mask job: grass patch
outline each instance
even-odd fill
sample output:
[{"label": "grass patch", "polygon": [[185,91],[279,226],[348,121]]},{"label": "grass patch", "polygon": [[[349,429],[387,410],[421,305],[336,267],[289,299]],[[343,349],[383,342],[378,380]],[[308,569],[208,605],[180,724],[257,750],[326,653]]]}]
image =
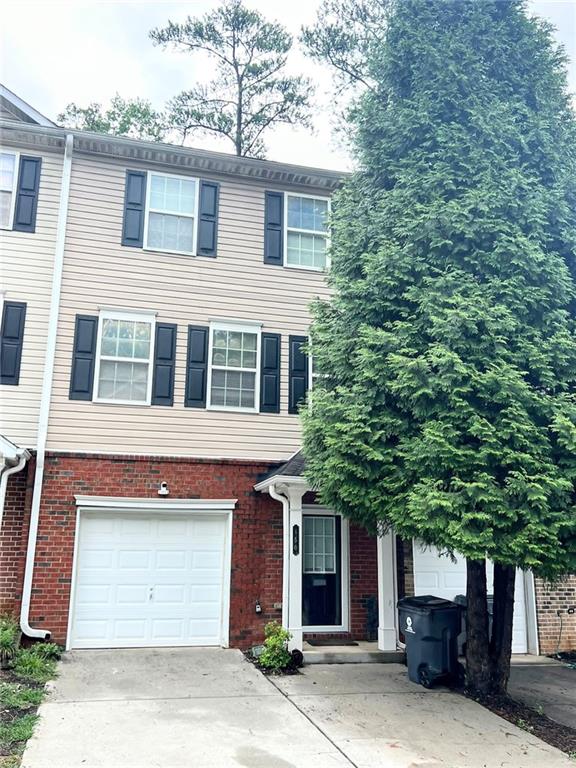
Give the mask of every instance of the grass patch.
[{"label": "grass patch", "polygon": [[37,719],[36,710],[45,695],[45,683],[56,675],[56,662],[62,651],[57,645],[50,643],[38,643],[28,648],[16,649],[9,660],[4,657],[4,669],[0,671],[0,768],[19,768],[26,742],[32,735]]},{"label": "grass patch", "polygon": [[43,689],[39,688],[33,688],[17,683],[4,682],[6,683],[0,683],[0,706],[4,708],[26,710],[39,705],[43,699],[44,693]]},{"label": "grass patch", "polygon": [[30,648],[22,649],[17,652],[11,668],[16,675],[27,680],[43,684],[55,676],[56,670],[56,659],[46,655],[44,651],[40,650],[36,650],[41,645],[39,644]]},{"label": "grass patch", "polygon": [[32,735],[37,719],[37,715],[27,714],[16,718],[9,722],[0,723],[0,747],[3,751],[12,750],[20,745],[23,745]]}]

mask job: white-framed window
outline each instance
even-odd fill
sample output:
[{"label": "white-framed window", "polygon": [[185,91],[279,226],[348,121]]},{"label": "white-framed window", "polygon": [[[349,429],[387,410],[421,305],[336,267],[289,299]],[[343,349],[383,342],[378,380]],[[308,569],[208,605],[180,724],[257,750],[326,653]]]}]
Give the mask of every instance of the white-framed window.
[{"label": "white-framed window", "polygon": [[95,379],[94,400],[98,402],[150,405],[153,367],[155,318],[153,313],[126,312],[111,310],[101,310],[98,331]]},{"label": "white-framed window", "polygon": [[330,199],[310,196],[285,193],[285,262],[286,266],[322,271],[328,267],[328,247],[329,243],[328,220],[330,209]]},{"label": "white-framed window", "polygon": [[260,325],[228,323],[213,323],[210,327],[209,358],[209,378],[208,407],[214,409],[254,412],[258,411],[260,380]]},{"label": "white-framed window", "polygon": [[15,205],[19,160],[19,153],[2,151],[0,154],[0,229],[11,229],[13,225],[13,221]]},{"label": "white-framed window", "polygon": [[152,172],[148,172],[144,232],[144,249],[190,255],[196,255],[196,249],[198,222],[199,184],[197,178]]},{"label": "white-framed window", "polygon": [[303,515],[304,553],[303,572],[322,574],[336,572],[336,537],[335,518],[331,516],[319,516]]}]

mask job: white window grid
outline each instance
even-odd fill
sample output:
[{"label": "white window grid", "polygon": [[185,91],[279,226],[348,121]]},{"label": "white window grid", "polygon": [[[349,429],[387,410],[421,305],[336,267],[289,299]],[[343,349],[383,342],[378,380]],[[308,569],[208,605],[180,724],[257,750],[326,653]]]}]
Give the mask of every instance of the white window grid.
[{"label": "white window grid", "polygon": [[[156,252],[173,253],[183,255],[190,255],[195,256],[197,252],[198,222],[199,210],[199,180],[194,177],[172,174],[161,173],[153,171],[148,171],[147,176],[147,181],[144,224],[144,237],[143,246],[145,250],[151,250]],[[193,245],[191,251],[184,251],[148,245],[148,241],[149,221],[150,213],[156,213],[193,219]],[[184,180],[195,183],[195,199],[194,212],[191,214],[186,214],[175,210],[155,208],[150,205],[151,201],[151,186],[153,177],[159,177]]]},{"label": "white window grid", "polygon": [[336,531],[335,518],[331,516],[304,516],[303,520],[304,532],[304,553],[303,572],[309,574],[327,574],[336,572]]},{"label": "white window grid", "polygon": [[[212,410],[255,413],[259,411],[260,384],[261,329],[261,324],[243,324],[230,322],[228,323],[212,323],[210,327],[208,357],[208,380],[207,407]],[[216,331],[239,332],[256,335],[256,361],[255,368],[233,366],[213,365],[214,338]],[[254,396],[254,407],[232,406],[221,404],[212,403],[212,388],[213,372],[218,370],[254,374],[255,379]]]},{"label": "white window grid", "polygon": [[[96,350],[96,363],[94,375],[94,386],[93,402],[123,405],[150,405],[152,385],[155,338],[155,314],[147,312],[134,312],[102,310],[99,317]],[[98,397],[101,361],[122,362],[141,364],[148,364],[147,372],[146,399],[141,401],[135,400]],[[150,324],[150,336],[149,355],[148,359],[105,355],[101,354],[102,345],[103,327],[105,320],[113,320],[135,322],[144,322]]]},{"label": "white window grid", "polygon": [[[329,217],[331,210],[331,201],[329,197],[323,197],[315,195],[297,194],[286,192],[284,194],[284,228],[283,235],[284,265],[289,268],[320,272],[326,271],[330,267],[329,249],[330,241],[329,228],[322,231],[297,228],[288,226],[288,201],[290,197],[308,199],[325,202],[327,203],[327,216]],[[292,264],[288,263],[288,232],[299,234],[311,235],[324,238],[326,243],[326,262],[324,268],[298,264]]]},{"label": "white window grid", "polygon": [[11,194],[9,219],[7,224],[4,227],[0,226],[1,229],[11,230],[13,226],[16,198],[16,192],[18,180],[20,153],[15,151],[6,151],[2,150],[1,155],[10,156],[14,157],[14,170],[11,188],[0,186],[0,192],[7,192]]}]

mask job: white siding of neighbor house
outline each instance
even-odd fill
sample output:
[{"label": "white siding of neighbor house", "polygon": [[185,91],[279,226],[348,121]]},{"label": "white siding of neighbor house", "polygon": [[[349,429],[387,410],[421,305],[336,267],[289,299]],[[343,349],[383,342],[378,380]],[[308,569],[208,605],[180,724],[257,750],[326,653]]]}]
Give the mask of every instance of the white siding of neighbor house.
[{"label": "white siding of neighbor house", "polygon": [[[217,258],[195,257],[153,252],[121,246],[125,169],[139,166],[118,161],[76,155],[73,162],[55,376],[48,440],[49,450],[283,460],[300,446],[299,417],[288,414],[288,335],[308,333],[310,301],[316,296],[328,295],[322,273],[271,266],[263,263],[264,191],[275,186],[250,180],[221,178]],[[68,399],[75,316],[79,314],[96,315],[100,307],[157,311],[157,321],[178,323],[174,407],[104,404]],[[240,413],[187,408],[183,406],[186,368],[187,328],[189,324],[207,325],[211,319],[220,319],[263,322],[262,331],[282,333],[281,414]]]},{"label": "white siding of neighbor house", "polygon": [[[42,162],[35,233],[0,230],[0,288],[4,293],[5,301],[27,302],[27,306],[19,386],[0,385],[0,432],[19,446],[32,448],[36,446],[38,417],[43,373],[50,298],[62,168],[62,156],[47,152],[42,155]],[[13,147],[4,145],[6,151],[15,150],[29,156],[40,154],[23,147]]]}]

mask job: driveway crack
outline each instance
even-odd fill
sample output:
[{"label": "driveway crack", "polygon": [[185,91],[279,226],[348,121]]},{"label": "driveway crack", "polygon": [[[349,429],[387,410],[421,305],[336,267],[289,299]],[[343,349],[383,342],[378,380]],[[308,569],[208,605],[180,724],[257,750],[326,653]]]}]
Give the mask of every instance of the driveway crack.
[{"label": "driveway crack", "polygon": [[360,768],[343,750],[304,710],[300,708],[296,702],[275,683],[271,676],[266,675],[265,677],[276,690],[302,715],[306,718],[311,725],[338,751],[353,768]]}]

